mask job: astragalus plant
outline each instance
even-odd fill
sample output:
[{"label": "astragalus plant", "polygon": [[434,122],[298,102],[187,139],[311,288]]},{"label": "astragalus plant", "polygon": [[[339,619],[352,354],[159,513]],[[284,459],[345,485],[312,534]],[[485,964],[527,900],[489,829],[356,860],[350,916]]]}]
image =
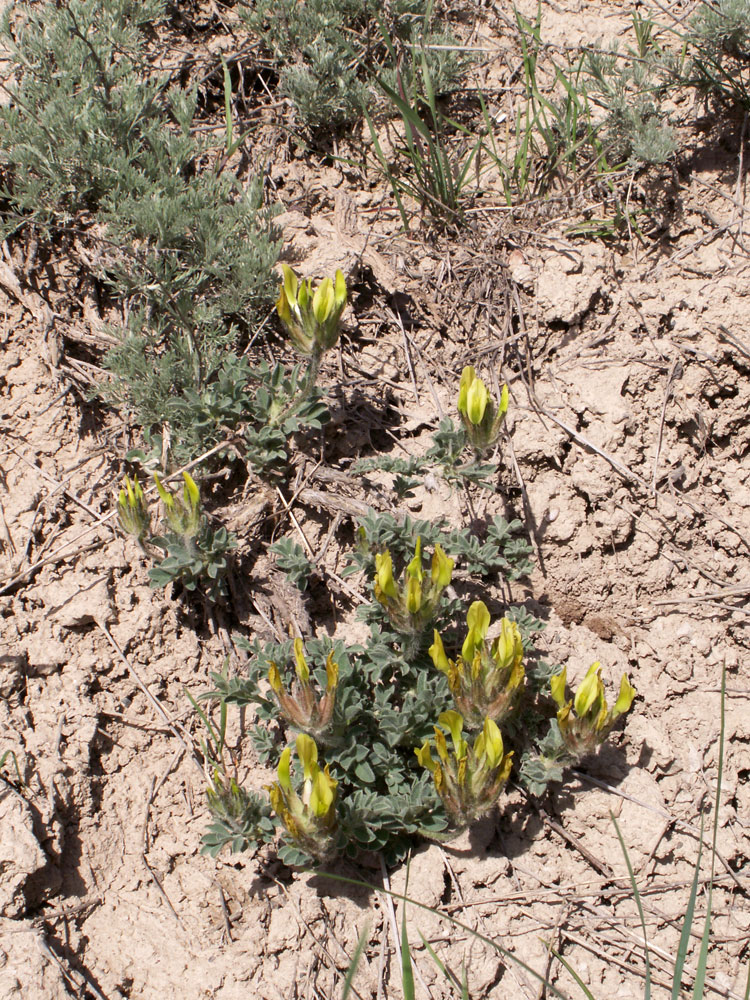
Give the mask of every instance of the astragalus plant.
[{"label": "astragalus plant", "polygon": [[[528,734],[541,731],[554,711],[548,695],[555,670],[538,658],[533,637],[543,626],[522,607],[508,607],[494,624],[484,602],[476,599],[468,607],[457,591],[475,590],[502,565],[510,576],[526,563],[527,551],[496,521],[483,542],[466,531],[446,532],[428,522],[398,522],[384,514],[364,519],[353,563],[364,570],[372,598],[359,612],[371,629],[367,640],[356,644],[322,638],[272,643],[236,639],[251,655],[241,675],[213,674],[214,689],[204,697],[219,700],[223,713],[228,705],[253,705],[259,720],[250,730],[256,754],[275,770],[275,779],[267,785],[272,820],[281,832],[280,857],[289,864],[329,863],[337,857],[382,851],[387,859],[401,858],[415,838],[450,839],[497,804],[518,759],[539,754]],[[236,818],[237,790],[227,779],[227,804],[210,797],[214,820],[204,847],[216,854],[223,840],[235,850],[243,845]],[[598,711],[588,749],[597,747],[625,705],[622,698],[602,722],[600,709],[605,710],[598,672],[580,717],[568,710],[572,725],[588,726],[590,713]],[[244,846],[251,847],[268,837],[268,813],[247,812]],[[433,551],[428,565],[423,562],[423,543]],[[461,617],[467,621],[462,635],[456,626]],[[576,731],[581,747],[588,732]]]}]

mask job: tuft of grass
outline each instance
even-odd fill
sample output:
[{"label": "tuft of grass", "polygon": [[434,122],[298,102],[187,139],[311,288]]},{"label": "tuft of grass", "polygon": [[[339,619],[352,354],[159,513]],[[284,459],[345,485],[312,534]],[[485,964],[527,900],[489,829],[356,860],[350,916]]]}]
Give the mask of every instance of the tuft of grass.
[{"label": "tuft of grass", "polygon": [[[395,151],[400,163],[395,170],[384,152],[371,116],[366,114],[378,166],[390,184],[400,212],[404,228],[408,230],[408,217],[402,195],[406,195],[427,211],[433,220],[442,223],[460,221],[467,199],[467,191],[473,174],[478,177],[483,138],[473,136],[468,129],[444,115],[438,104],[438,92],[424,45],[413,49],[413,64],[411,73],[406,73],[385,24],[378,18],[379,27],[392,64],[393,86],[384,75],[377,77],[378,84],[401,119],[404,139]],[[460,137],[458,142],[448,139],[449,130]]]}]

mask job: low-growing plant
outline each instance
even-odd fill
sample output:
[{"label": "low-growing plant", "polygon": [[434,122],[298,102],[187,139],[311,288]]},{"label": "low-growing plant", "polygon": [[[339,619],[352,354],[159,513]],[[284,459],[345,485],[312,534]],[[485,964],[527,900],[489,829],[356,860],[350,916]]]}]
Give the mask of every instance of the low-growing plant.
[{"label": "low-growing plant", "polygon": [[702,0],[695,10],[685,37],[689,44],[689,56],[686,81],[695,86],[702,95],[735,104],[746,111],[750,110],[750,7],[746,0],[716,0],[710,3]]},{"label": "low-growing plant", "polygon": [[[376,468],[394,474],[394,488],[399,498],[412,495],[412,491],[419,483],[417,476],[434,469],[449,483],[475,484],[494,493],[497,468],[495,464],[481,460],[497,444],[508,407],[508,386],[504,386],[497,404],[472,366],[467,366],[463,370],[459,386],[457,409],[462,425],[457,429],[450,418],[443,418],[432,438],[433,443],[424,455],[407,458],[384,456],[359,460],[354,466],[354,471],[361,472]],[[473,460],[466,461],[463,457],[468,446],[473,452]]]},{"label": "low-growing plant", "polygon": [[109,328],[119,342],[104,358],[112,378],[98,387],[104,398],[128,409],[150,443],[167,428],[172,453],[178,461],[190,459],[217,442],[237,418],[237,402],[242,398],[237,354],[243,328],[261,318],[272,300],[272,270],[279,251],[271,211],[264,208],[262,180],[256,178],[241,186],[233,175],[209,168],[206,144],[193,127],[199,93],[172,85],[167,74],[154,74],[147,48],[152,27],[167,15],[164,0],[110,2],[106,0],[48,2],[14,7],[5,17],[4,34],[13,62],[15,79],[8,85],[10,103],[0,109],[0,161],[3,171],[4,233],[50,245],[57,237],[76,247],[68,234],[74,230],[77,241],[96,250],[77,259],[78,267],[102,281],[114,303],[122,306],[127,321]]},{"label": "low-growing plant", "polygon": [[[513,94],[512,108],[506,115],[505,135],[499,135],[483,94],[479,93],[483,125],[483,152],[499,174],[508,206],[529,195],[543,196],[553,190],[556,182],[569,183],[579,176],[591,175],[608,190],[614,214],[623,213],[615,179],[624,171],[630,174],[645,164],[664,163],[676,150],[663,98],[675,58],[659,44],[653,22],[634,13],[635,46],[627,46],[622,53],[614,46],[605,50],[589,47],[563,62],[556,61],[542,38],[542,6],[532,21],[515,9],[515,22],[521,54],[523,94]],[[611,225],[611,220],[602,219],[599,228]],[[602,235],[613,235],[604,228]]]},{"label": "low-growing plant", "polygon": [[[346,303],[347,289],[342,273],[338,271],[334,282],[327,277],[314,292],[309,279],[300,283],[292,270],[284,264],[284,275],[276,306],[278,314],[295,347],[308,361],[289,367],[262,361],[253,367],[245,357],[227,356],[213,380],[200,392],[187,387],[180,398],[172,401],[176,412],[184,412],[183,424],[190,427],[191,440],[207,442],[221,430],[223,434],[234,431],[233,448],[242,455],[249,469],[267,479],[284,476],[289,458],[289,442],[293,435],[321,429],[330,416],[316,383],[322,354],[337,343],[340,318]],[[133,449],[126,458],[152,472],[163,467],[165,451],[163,435],[148,435],[151,450]],[[145,365],[144,358],[136,351],[141,366]],[[161,378],[164,373],[158,371],[155,378]]]},{"label": "low-growing plant", "polygon": [[[276,767],[277,778],[268,788],[276,824],[283,832],[280,856],[289,864],[323,863],[340,854],[356,857],[361,851],[381,851],[390,859],[400,858],[417,835],[446,840],[494,805],[512,769],[514,754],[528,750],[527,734],[539,731],[549,716],[549,700],[539,696],[555,671],[534,654],[534,635],[544,626],[524,609],[508,609],[497,637],[488,644],[489,614],[481,601],[470,606],[460,657],[448,658],[455,639],[454,622],[466,604],[451,588],[476,587],[479,576],[518,576],[527,566],[527,547],[512,536],[510,525],[496,517],[483,541],[466,530],[447,532],[438,525],[374,514],[363,520],[353,561],[372,580],[373,600],[358,610],[371,629],[368,640],[357,645],[323,639],[275,643],[236,641],[252,654],[243,676],[212,675],[214,689],[205,696],[223,704],[254,705],[260,721],[250,730],[258,757]],[[225,842],[235,849],[243,842],[237,826],[215,809],[209,847],[217,851],[223,825]],[[265,835],[249,814],[245,846],[258,843]],[[424,569],[422,545],[432,548],[431,569]],[[609,716],[596,732],[596,745],[614,720]],[[296,746],[296,766],[292,768],[292,740]]]},{"label": "low-growing plant", "polygon": [[229,570],[227,556],[237,545],[236,537],[223,526],[214,527],[202,510],[199,490],[191,476],[185,472],[183,494],[172,494],[155,475],[154,477],[163,508],[165,530],[163,534],[151,534],[151,518],[143,491],[136,476],[132,483],[128,476],[118,498],[117,508],[120,524],[125,532],[135,538],[144,553],[153,557],[157,550],[164,554],[149,571],[151,587],[160,587],[179,582],[188,592],[199,588],[209,600],[216,601],[226,595],[226,577]]},{"label": "low-growing plant", "polygon": [[559,781],[566,766],[572,765],[593,752],[604,742],[617,719],[629,710],[636,695],[626,675],[622,675],[618,697],[611,710],[607,705],[599,662],[591,665],[574,698],[566,699],[567,668],[549,679],[549,692],[557,707],[556,717],[550,720],[548,733],[538,744],[537,749],[524,756],[520,773],[526,787],[535,794],[540,794],[550,781]]},{"label": "low-growing plant", "polygon": [[496,445],[508,408],[508,387],[504,384],[499,402],[495,403],[482,379],[478,377],[473,366],[466,366],[463,370],[460,382],[457,407],[469,441],[478,457]]},{"label": "low-growing plant", "polygon": [[633,24],[637,47],[627,46],[624,52],[620,52],[616,43],[604,51],[588,50],[582,63],[583,76],[588,99],[604,113],[597,122],[597,138],[607,163],[613,166],[628,164],[632,167],[666,162],[676,151],[675,135],[668,123],[663,100],[667,83],[667,70],[674,58],[657,42],[654,22],[633,12]]},{"label": "low-growing plant", "polygon": [[383,63],[386,53],[378,28],[378,15],[387,16],[391,30],[401,45],[409,48],[427,44],[427,63],[438,93],[455,87],[466,62],[453,48],[454,40],[434,16],[432,0],[395,0],[384,10],[377,11],[365,0],[310,0],[301,6],[293,0],[257,0],[240,6],[240,15],[244,23],[258,38],[276,66],[279,74],[279,89],[293,102],[300,124],[313,133],[335,130],[360,119],[364,109],[372,105],[375,91],[374,74]]},{"label": "low-growing plant", "polygon": [[448,658],[440,633],[435,629],[433,644],[428,651],[436,668],[446,674],[454,703],[470,728],[477,728],[488,718],[496,723],[502,723],[513,713],[524,682],[525,672],[523,665],[523,644],[518,624],[505,617],[500,624],[500,632],[489,647],[486,638],[491,618],[484,601],[476,601],[470,606],[467,616],[468,631],[459,655],[455,661]]},{"label": "low-growing plant", "polygon": [[497,474],[496,464],[478,461],[475,456],[467,461],[464,456],[469,440],[463,427],[456,427],[450,417],[441,419],[438,429],[432,436],[433,443],[424,455],[405,458],[385,455],[358,460],[352,467],[353,471],[359,473],[377,469],[394,474],[394,489],[400,499],[413,495],[413,491],[427,472],[437,471],[448,483],[475,484],[494,493],[496,487],[493,481]]},{"label": "low-growing plant", "polygon": [[[690,986],[684,979],[692,979],[691,1000],[704,1000],[708,985],[708,958],[712,931],[714,874],[724,760],[726,673],[723,669],[722,676],[717,780],[713,808],[713,828],[706,912],[701,925],[695,920],[704,848],[704,820],[701,816],[697,856],[684,913],[677,950],[672,960],[670,1000],[686,996]],[[403,895],[379,886],[378,890],[402,902],[401,957],[404,996],[410,1000],[415,996],[413,974],[414,958],[406,930],[406,905],[426,911],[469,934],[473,939],[484,944],[529,973],[551,995],[564,1000],[570,1000],[552,981],[549,968],[544,976],[518,959],[514,953],[505,949],[497,942],[459,921],[452,915],[410,898],[408,894],[408,863],[407,876]],[[625,861],[633,899],[642,929],[645,978],[642,989],[643,1000],[650,1000],[652,984],[651,950],[649,943],[642,897],[624,838],[614,815],[610,814]],[[470,999],[470,983],[464,966],[460,981],[442,962],[430,944],[420,932],[422,942],[432,959],[464,1000]],[[583,980],[572,963],[563,956],[562,950],[544,941],[550,953],[571,976],[584,1000],[601,1000]],[[344,996],[354,980],[366,939],[364,932],[353,954],[345,979]],[[691,938],[698,939],[700,944],[694,971],[686,968]],[[325,876],[346,884],[372,888],[368,883],[327,871]],[[744,1000],[750,1000],[750,965],[748,965],[744,991]],[[587,682],[595,671],[590,673],[578,690],[577,697],[586,690]],[[606,950],[601,953],[606,962]]]},{"label": "low-growing plant", "polygon": [[340,319],[347,302],[347,286],[342,272],[337,269],[334,280],[327,276],[314,290],[309,278],[300,282],[292,269],[282,263],[283,279],[276,305],[276,311],[296,350],[309,359],[306,387],[309,393],[316,381],[322,355],[338,343]]},{"label": "low-growing plant", "polygon": [[329,421],[329,411],[318,388],[310,381],[311,365],[296,365],[289,369],[279,364],[272,367],[262,361],[250,376],[248,398],[245,411],[244,456],[249,467],[264,478],[272,478],[284,474],[289,460],[289,442],[293,435],[320,429]]},{"label": "low-growing plant", "polygon": [[285,537],[272,544],[269,551],[276,556],[276,560],[279,566],[285,573],[288,581],[303,592],[307,589],[309,579],[315,568],[300,545],[291,538]]}]

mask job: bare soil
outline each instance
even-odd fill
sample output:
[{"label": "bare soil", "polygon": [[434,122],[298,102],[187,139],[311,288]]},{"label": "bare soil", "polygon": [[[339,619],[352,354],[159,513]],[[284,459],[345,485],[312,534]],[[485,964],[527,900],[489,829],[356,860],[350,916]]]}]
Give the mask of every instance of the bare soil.
[{"label": "bare soil", "polygon": [[[125,452],[135,438],[124,418],[84,401],[80,375],[92,353],[80,337],[89,303],[75,324],[56,315],[53,289],[21,287],[8,257],[0,281],[0,753],[14,751],[3,764],[0,791],[0,1000],[56,1000],[63,997],[216,1000],[336,997],[358,937],[367,927],[370,939],[355,984],[357,997],[401,997],[397,926],[401,910],[380,893],[355,890],[282,866],[271,849],[213,860],[199,853],[209,816],[197,750],[201,732],[185,691],[198,695],[227,656],[241,670],[230,632],[272,638],[293,626],[306,634],[352,634],[356,601],[338,586],[357,502],[465,523],[495,513],[522,516],[535,552],[535,571],[511,591],[499,580],[495,598],[523,600],[547,622],[542,647],[577,680],[598,659],[612,689],[626,670],[641,697],[609,745],[540,803],[512,787],[494,814],[453,845],[423,845],[411,860],[408,895],[447,913],[495,941],[575,998],[583,993],[547,946],[560,951],[598,1000],[633,1000],[644,995],[642,932],[612,816],[618,823],[643,895],[656,998],[666,998],[701,833],[717,790],[722,670],[726,667],[725,746],[716,856],[708,996],[743,997],[749,955],[750,739],[747,596],[750,592],[750,336],[750,260],[743,230],[745,186],[740,123],[708,128],[697,106],[678,163],[635,180],[631,198],[652,206],[653,229],[608,244],[564,235],[588,197],[581,190],[548,211],[476,212],[462,234],[398,236],[400,222],[385,188],[287,147],[270,167],[288,258],[300,273],[322,274],[339,265],[358,277],[339,356],[323,363],[334,419],[326,434],[324,457],[298,455],[297,479],[286,492],[306,541],[322,559],[328,586],[299,597],[262,553],[269,537],[297,531],[277,494],[255,483],[219,483],[223,504],[214,514],[241,536],[230,606],[216,613],[148,587],[147,567],[135,544],[121,536],[112,515]],[[386,475],[372,475],[378,491],[347,472],[352,459],[371,452],[417,453],[425,449],[442,413],[453,416],[458,375],[471,362],[510,385],[511,404],[498,494],[466,494],[430,478],[401,506]],[[455,996],[421,944],[421,932],[454,974],[466,969],[471,997],[538,999],[548,995],[531,974],[435,915],[411,906],[407,915],[422,997]],[[615,35],[628,21],[625,7],[565,0],[544,6],[545,38],[567,44]],[[711,869],[709,819],[689,967],[695,967]],[[508,49],[500,20],[484,7],[472,29],[474,42]],[[383,873],[346,865],[340,871],[382,885]],[[269,779],[245,753],[251,784]],[[387,875],[394,892],[406,885],[403,867]]]}]

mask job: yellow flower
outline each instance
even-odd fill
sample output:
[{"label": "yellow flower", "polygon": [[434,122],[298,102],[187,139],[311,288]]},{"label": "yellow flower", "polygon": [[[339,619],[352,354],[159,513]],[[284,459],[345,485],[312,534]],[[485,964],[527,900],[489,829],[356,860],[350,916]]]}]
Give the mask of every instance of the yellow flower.
[{"label": "yellow flower", "polygon": [[321,859],[327,856],[333,848],[336,823],[335,808],[337,782],[331,777],[328,766],[321,770],[318,761],[318,750],[314,740],[306,734],[300,734],[296,741],[296,751],[303,770],[301,795],[292,786],[290,770],[291,747],[285,748],[281,755],[277,769],[277,782],[267,787],[272,807],[281,820],[293,840],[310,855]]},{"label": "yellow flower", "polygon": [[566,700],[566,668],[550,679],[550,691],[553,699],[558,706],[557,717],[558,728],[566,749],[573,759],[580,759],[597,748],[605,739],[617,718],[629,710],[637,693],[630,684],[626,675],[622,676],[618,698],[612,710],[608,708],[601,676],[600,662],[595,662],[590,667],[572,699]]},{"label": "yellow flower", "polygon": [[136,474],[132,482],[127,475],[118,497],[117,507],[119,522],[125,533],[133,535],[140,544],[147,533],[148,535],[150,524],[150,518],[144,495]]},{"label": "yellow flower", "polygon": [[512,753],[505,754],[501,732],[493,720],[485,719],[481,731],[471,748],[462,735],[464,721],[460,713],[450,710],[439,715],[439,725],[450,731],[454,752],[449,752],[445,735],[440,728],[434,726],[434,738],[438,761],[433,759],[429,742],[425,742],[415,753],[421,766],[431,773],[435,787],[453,823],[463,827],[492,808],[507,780],[512,766]]},{"label": "yellow flower", "polygon": [[469,441],[476,451],[480,452],[493,446],[497,442],[502,424],[508,409],[508,388],[505,384],[501,392],[500,403],[496,405],[482,379],[478,377],[473,366],[467,366],[463,369],[460,381],[457,407],[466,431]]},{"label": "yellow flower", "polygon": [[287,264],[282,264],[283,278],[276,306],[277,313],[298,351],[305,355],[320,353],[333,347],[338,339],[339,321],[347,300],[347,288],[343,273],[337,269],[334,281],[326,277],[314,291],[309,279],[299,282],[293,270]]},{"label": "yellow flower", "polygon": [[435,666],[447,675],[450,689],[457,708],[472,729],[477,727],[485,717],[500,723],[514,710],[524,682],[523,645],[517,624],[504,617],[500,624],[500,634],[489,648],[486,639],[490,624],[490,614],[483,601],[475,601],[470,607],[466,617],[468,630],[459,656],[455,662],[447,656],[440,636],[436,630],[429,653]]},{"label": "yellow flower", "polygon": [[274,696],[283,716],[295,727],[305,732],[319,735],[331,726],[335,707],[339,668],[332,650],[329,654],[326,663],[326,689],[322,695],[314,688],[310,681],[310,671],[304,653],[304,647],[301,639],[297,638],[294,642],[295,674],[297,679],[292,685],[290,691],[285,690],[277,664],[270,661],[268,679]]},{"label": "yellow flower", "polygon": [[161,482],[157,474],[153,473],[156,487],[163,504],[167,520],[173,532],[188,539],[196,537],[200,530],[202,519],[200,504],[200,495],[197,485],[187,472],[183,472],[184,487],[182,497],[176,496],[169,492]]},{"label": "yellow flower", "polygon": [[443,592],[450,582],[454,562],[446,554],[440,545],[436,545],[433,555],[429,580],[426,579],[422,562],[422,547],[421,538],[417,538],[414,555],[404,570],[403,582],[398,585],[394,579],[392,557],[388,550],[376,554],[374,590],[376,600],[386,609],[394,627],[404,635],[419,636],[435,615]]}]

